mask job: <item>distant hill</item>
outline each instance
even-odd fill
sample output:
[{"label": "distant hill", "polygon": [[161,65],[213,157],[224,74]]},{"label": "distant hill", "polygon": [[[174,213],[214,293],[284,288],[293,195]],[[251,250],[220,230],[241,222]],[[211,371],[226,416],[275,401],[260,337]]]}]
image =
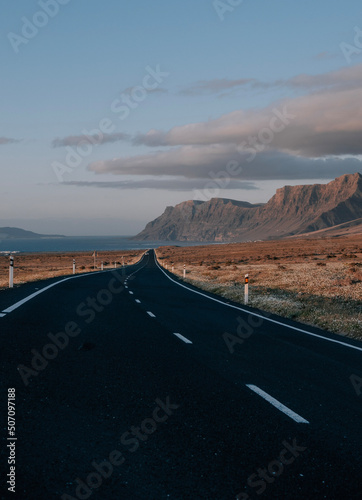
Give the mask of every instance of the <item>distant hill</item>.
[{"label": "distant hill", "polygon": [[48,235],[40,234],[18,228],[10,227],[0,227],[0,239],[29,239],[52,238],[62,238],[66,236],[60,235]]},{"label": "distant hill", "polygon": [[243,241],[284,237],[307,233],[312,233],[355,221],[354,231],[358,230],[358,219],[362,218],[362,174],[356,173],[341,176],[327,184],[288,186],[278,189],[273,197],[265,204],[251,204],[244,202],[219,198],[214,198],[208,201],[187,201],[166,209],[162,215],[148,224],[143,231],[133,238],[137,240],[184,241]]}]

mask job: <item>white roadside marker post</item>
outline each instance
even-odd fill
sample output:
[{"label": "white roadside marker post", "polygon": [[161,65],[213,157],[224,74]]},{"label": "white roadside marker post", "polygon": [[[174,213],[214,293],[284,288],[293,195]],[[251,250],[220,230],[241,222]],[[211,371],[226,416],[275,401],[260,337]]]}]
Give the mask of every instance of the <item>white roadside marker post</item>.
[{"label": "white roadside marker post", "polygon": [[101,262],[101,269],[103,272],[103,262]]},{"label": "white roadside marker post", "polygon": [[186,265],[184,264],[183,275],[184,280],[186,276]]},{"label": "white roadside marker post", "polygon": [[116,268],[116,264],[117,264],[115,260],[114,264],[114,268]]},{"label": "white roadside marker post", "polygon": [[10,256],[9,277],[9,288],[13,288],[13,284],[14,268],[14,257],[12,256]]},{"label": "white roadside marker post", "polygon": [[245,276],[245,285],[244,300],[244,304],[247,305],[248,303],[248,294],[249,296],[248,290],[249,280],[249,276],[247,273]]},{"label": "white roadside marker post", "polygon": [[73,276],[75,274],[76,268],[76,262],[74,258],[73,260]]},{"label": "white roadside marker post", "polygon": [[172,274],[174,271],[174,265],[172,263]]}]

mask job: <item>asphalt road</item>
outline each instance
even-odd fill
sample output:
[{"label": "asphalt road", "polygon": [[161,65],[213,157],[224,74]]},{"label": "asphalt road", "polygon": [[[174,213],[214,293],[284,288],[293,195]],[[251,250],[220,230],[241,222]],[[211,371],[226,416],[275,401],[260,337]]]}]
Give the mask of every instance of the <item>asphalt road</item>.
[{"label": "asphalt road", "polygon": [[[159,267],[151,250],[138,265],[68,279],[51,287],[58,279],[24,286],[0,293],[1,418],[2,422],[1,498],[38,499],[166,500],[197,499],[361,499],[362,344],[351,340],[247,308],[196,290]],[[16,436],[10,436],[7,424],[7,388],[15,388]],[[15,493],[8,491],[7,476],[15,452]],[[27,300],[30,295],[45,290],[41,293]],[[10,397],[11,412],[15,405]]]}]

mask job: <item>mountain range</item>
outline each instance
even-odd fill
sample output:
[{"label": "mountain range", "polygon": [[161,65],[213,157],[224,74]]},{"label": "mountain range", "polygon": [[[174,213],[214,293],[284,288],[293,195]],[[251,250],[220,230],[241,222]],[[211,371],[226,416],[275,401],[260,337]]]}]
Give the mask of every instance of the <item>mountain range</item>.
[{"label": "mountain range", "polygon": [[326,184],[287,186],[277,189],[276,193],[266,204],[255,204],[223,198],[213,198],[207,201],[188,200],[173,207],[169,206],[161,216],[148,223],[143,231],[133,238],[137,240],[172,241],[243,241],[272,239],[307,234],[323,234],[339,227],[341,232],[348,232],[348,228],[353,228],[353,232],[362,232],[362,174],[356,173],[341,176]]}]

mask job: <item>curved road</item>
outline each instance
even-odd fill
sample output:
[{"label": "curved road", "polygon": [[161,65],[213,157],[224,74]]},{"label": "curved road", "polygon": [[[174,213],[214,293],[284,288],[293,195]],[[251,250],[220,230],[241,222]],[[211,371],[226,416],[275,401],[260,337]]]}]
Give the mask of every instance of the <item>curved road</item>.
[{"label": "curved road", "polygon": [[[149,251],[138,264],[122,269],[27,285],[0,293],[0,342],[3,445],[1,467],[1,498],[40,499],[164,500],[203,499],[361,499],[362,343],[331,334],[241,306],[186,285],[158,265],[153,251]],[[6,403],[9,388],[15,388],[16,436],[10,436],[7,428]],[[11,450],[7,442],[16,450],[15,493],[8,491],[7,476],[10,465],[6,463]]]}]

